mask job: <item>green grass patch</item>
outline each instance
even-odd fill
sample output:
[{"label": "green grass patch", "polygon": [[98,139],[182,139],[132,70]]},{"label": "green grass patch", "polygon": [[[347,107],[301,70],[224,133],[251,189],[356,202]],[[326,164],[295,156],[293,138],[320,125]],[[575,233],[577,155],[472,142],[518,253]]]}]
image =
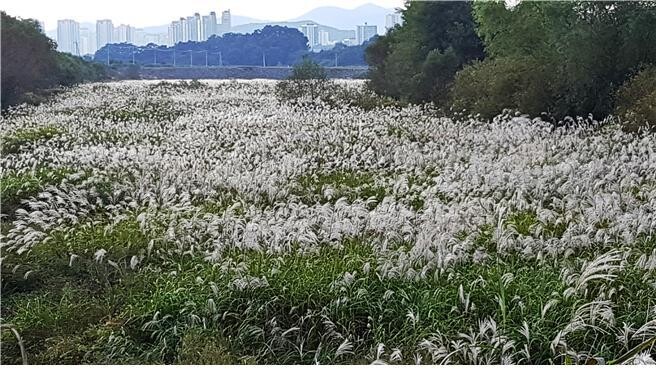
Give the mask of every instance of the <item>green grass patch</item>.
[{"label": "green grass patch", "polygon": [[70,168],[48,168],[44,167],[33,171],[25,172],[4,172],[0,178],[0,203],[2,207],[2,213],[11,216],[16,209],[20,207],[22,200],[38,195],[46,186],[59,184],[69,175],[75,172]]},{"label": "green grass patch", "polygon": [[50,125],[36,128],[22,129],[19,130],[10,135],[0,138],[2,143],[1,154],[4,155],[19,153],[26,145],[37,142],[41,140],[49,140],[65,132],[60,128]]},{"label": "green grass patch", "polygon": [[138,102],[133,100],[129,100],[123,106],[118,108],[110,107],[103,107],[100,111],[100,119],[107,120],[114,122],[122,122],[135,121],[161,123],[172,122],[184,114],[184,110],[171,100],[150,100],[142,102]]},{"label": "green grass patch", "polygon": [[[316,172],[298,177],[293,186],[291,193],[299,197],[302,202],[308,205],[331,203],[335,202],[344,196],[350,203],[356,200],[366,200],[373,198],[377,203],[381,202],[388,192],[384,186],[376,185],[373,173],[359,171],[345,170],[338,170],[327,172]],[[328,197],[325,190],[329,188],[333,193]]]},{"label": "green grass patch", "polygon": [[[67,233],[54,233],[52,238],[21,257],[11,256],[3,264],[3,319],[17,327],[26,340],[30,357],[37,363],[150,363],[221,364],[257,363],[280,364],[303,363],[368,363],[374,360],[376,344],[401,350],[404,363],[411,363],[418,346],[437,333],[449,341],[465,343],[462,332],[478,333],[481,322],[489,318],[496,322],[495,331],[531,354],[523,363],[563,362],[564,357],[556,357],[551,350],[552,339],[566,326],[581,306],[616,285],[624,288],[608,297],[614,307],[616,328],[625,323],[637,328],[647,321],[654,306],[653,279],[645,278],[644,271],[634,267],[632,258],[615,282],[596,281],[588,286],[590,292],[565,298],[562,293],[569,287],[561,276],[562,267],[579,270],[584,260],[577,258],[560,260],[530,261],[517,254],[491,255],[485,263],[457,265],[437,273],[430,272],[425,278],[379,277],[380,261],[390,259],[376,250],[376,243],[366,239],[350,239],[337,246],[324,245],[309,253],[299,246],[282,254],[227,249],[213,265],[198,255],[182,255],[166,252],[166,245],[155,245],[152,256],[147,256],[148,238],[141,233],[138,223],[130,217],[106,231],[103,223],[80,227]],[[583,328],[566,335],[569,347],[614,359],[640,342],[632,341],[627,348],[617,344],[615,335]],[[489,245],[491,228],[484,226],[474,243],[484,248]],[[346,338],[353,344],[352,352],[336,355],[336,351]],[[20,355],[8,345],[4,362],[18,362]],[[499,346],[480,344],[481,355],[498,353]],[[468,362],[465,349],[451,356],[452,362]],[[133,255],[143,257],[135,269],[129,265]],[[103,262],[96,260],[95,250],[106,249]],[[34,270],[25,282],[15,281],[29,270]],[[528,340],[519,329],[526,325],[531,333]],[[70,263],[72,253],[79,256]],[[22,265],[13,270],[19,259]]]}]

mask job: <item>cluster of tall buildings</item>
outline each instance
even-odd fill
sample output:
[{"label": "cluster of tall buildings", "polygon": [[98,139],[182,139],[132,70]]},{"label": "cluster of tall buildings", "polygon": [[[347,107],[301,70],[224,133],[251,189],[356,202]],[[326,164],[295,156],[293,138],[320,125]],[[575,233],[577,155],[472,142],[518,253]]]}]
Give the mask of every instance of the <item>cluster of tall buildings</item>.
[{"label": "cluster of tall buildings", "polygon": [[[355,38],[340,40],[332,40],[328,31],[320,29],[320,25],[310,22],[300,26],[299,29],[308,40],[309,48],[316,49],[320,49],[324,47],[334,45],[336,42],[340,42],[350,46],[353,45],[361,45],[379,33],[377,25],[370,25],[366,22],[362,25],[357,25],[355,31]],[[385,21],[385,30],[388,31],[397,25],[402,23],[401,13],[396,12],[395,13],[387,14]]]},{"label": "cluster of tall buildings", "polygon": [[95,30],[82,26],[77,22],[70,19],[58,20],[57,27],[57,43],[59,51],[70,53],[74,55],[80,55],[92,54],[107,44],[116,43],[129,43],[140,46],[151,43],[160,44],[168,44],[167,34],[162,33],[149,33],[142,29],[123,24],[115,26],[110,19],[97,20]]},{"label": "cluster of tall buildings", "polygon": [[57,29],[57,40],[58,50],[76,55],[81,55],[80,34],[80,27],[78,23],[70,19],[65,19],[63,20],[58,20]]},{"label": "cluster of tall buildings", "polygon": [[219,20],[215,12],[211,12],[207,15],[201,16],[198,12],[192,16],[182,17],[178,20],[171,22],[168,28],[168,44],[173,45],[180,42],[195,41],[204,41],[208,39],[213,35],[222,35],[231,31],[231,16],[230,9],[222,12]]},{"label": "cluster of tall buildings", "polygon": [[[202,16],[198,13],[187,17],[182,17],[170,23],[167,33],[149,33],[144,30],[123,24],[114,27],[112,20],[107,19],[97,20],[95,30],[80,26],[79,22],[69,19],[59,20],[57,24],[57,38],[58,50],[76,55],[92,54],[107,44],[116,43],[129,43],[140,46],[152,43],[170,46],[180,42],[195,41],[205,41],[213,35],[222,35],[231,31],[231,15],[230,10],[226,10],[221,13],[220,19],[214,11]],[[361,45],[377,34],[377,26],[365,24],[356,26],[354,39],[338,40],[332,40],[329,32],[313,22],[299,26],[300,31],[307,37],[310,48],[315,49],[332,45],[339,41],[349,45]],[[402,22],[401,15],[397,13],[387,14],[385,21],[385,29],[389,30]]]}]

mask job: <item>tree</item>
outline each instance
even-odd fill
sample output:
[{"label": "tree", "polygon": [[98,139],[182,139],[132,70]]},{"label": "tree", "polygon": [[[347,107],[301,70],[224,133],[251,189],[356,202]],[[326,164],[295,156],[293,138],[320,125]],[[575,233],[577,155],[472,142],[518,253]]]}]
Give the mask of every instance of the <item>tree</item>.
[{"label": "tree", "polygon": [[2,75],[1,80],[2,108],[22,102],[27,92],[34,92],[60,85],[66,86],[81,82],[97,80],[105,76],[104,69],[100,66],[91,64],[78,57],[56,51],[56,43],[43,34],[37,21],[30,19],[18,19],[1,12],[1,50]]},{"label": "tree", "polygon": [[443,100],[457,70],[468,63],[483,58],[484,54],[482,43],[475,31],[471,10],[471,3],[466,1],[424,2],[408,2],[402,13],[403,25],[394,28],[367,48],[366,59],[371,68],[370,77],[370,87],[378,93],[413,102],[438,101]]},{"label": "tree", "polygon": [[18,102],[21,95],[25,92],[41,88],[50,87],[53,83],[53,77],[52,72],[56,67],[55,51],[56,45],[53,41],[40,32],[40,27],[37,21],[31,19],[21,20],[10,16],[2,11],[1,16],[1,36],[2,50],[1,54],[2,72],[1,82],[2,88],[2,106],[5,107]]},{"label": "tree", "polygon": [[[495,74],[499,63],[490,60],[500,59],[520,61],[528,57],[541,67],[542,81],[538,81],[550,95],[542,101],[541,106],[535,105],[531,108],[547,112],[554,117],[593,115],[600,119],[612,112],[614,104],[614,91],[643,65],[656,62],[656,48],[645,45],[656,45],[656,5],[655,1],[625,2],[621,1],[605,2],[580,1],[574,2],[539,2],[523,1],[510,10],[502,1],[479,1],[473,6],[479,36],[484,40],[489,59],[484,65],[477,66],[479,76],[487,69],[489,73]],[[520,76],[516,73],[536,73],[531,69],[522,68],[505,75],[511,81],[529,81],[528,76]],[[506,107],[527,111],[527,107],[518,103],[519,99],[512,101],[508,98]],[[495,92],[485,90],[488,86],[482,85],[478,93],[483,96],[492,96]],[[515,83],[515,88],[519,90],[526,89],[524,85]],[[464,72],[461,78],[466,79],[472,75]],[[463,80],[464,85],[471,83]]]},{"label": "tree", "polygon": [[278,82],[276,86],[276,94],[280,99],[293,102],[303,98],[309,98],[310,101],[313,101],[319,97],[329,94],[333,87],[327,76],[325,68],[309,58],[304,58],[301,62],[295,65],[289,78],[285,80]]}]

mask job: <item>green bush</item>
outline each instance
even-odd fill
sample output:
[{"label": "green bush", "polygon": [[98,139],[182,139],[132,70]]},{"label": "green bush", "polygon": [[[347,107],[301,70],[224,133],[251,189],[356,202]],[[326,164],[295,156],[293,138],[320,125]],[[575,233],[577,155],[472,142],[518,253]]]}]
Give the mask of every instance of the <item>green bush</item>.
[{"label": "green bush", "polygon": [[370,66],[369,79],[369,88],[379,94],[389,96],[402,101],[417,103],[432,101],[438,103],[442,103],[448,91],[456,71],[471,61],[483,58],[484,54],[481,41],[475,32],[475,24],[473,20],[471,2],[461,1],[412,2],[408,1],[403,12],[404,25],[393,28],[385,35],[375,40],[366,50],[365,59]]},{"label": "green bush", "polygon": [[616,113],[624,122],[626,130],[635,131],[649,123],[653,131],[656,127],[656,65],[652,65],[644,69],[628,81],[618,90],[616,104]]},{"label": "green bush", "polygon": [[466,67],[457,74],[451,92],[451,101],[453,111],[480,114],[482,118],[490,119],[500,113],[505,109],[511,109],[535,116],[545,113],[549,113],[550,108],[549,104],[552,99],[551,84],[554,78],[553,72],[549,67],[535,58],[526,57],[524,58],[505,58],[489,59]]},{"label": "green bush", "polygon": [[379,95],[367,87],[363,88],[357,87],[353,88],[335,83],[328,79],[325,68],[314,61],[305,58],[301,63],[295,65],[289,78],[281,81],[276,86],[276,96],[282,101],[294,103],[305,102],[319,102],[332,106],[348,105],[358,107],[368,111],[379,107],[404,105],[389,97]]},{"label": "green bush", "polygon": [[302,62],[294,66],[291,75],[288,79],[279,82],[276,86],[276,94],[281,100],[292,101],[298,101],[299,99],[308,98],[313,101],[325,93],[325,91],[331,89],[333,85],[327,78],[327,74],[324,67],[306,57]]},{"label": "green bush", "polygon": [[[477,24],[477,32],[485,44],[488,59],[494,59],[499,65],[487,67],[490,73],[506,73],[510,75],[498,77],[522,89],[531,86],[550,89],[552,93],[536,94],[547,98],[535,100],[524,92],[515,93],[508,107],[518,107],[522,112],[534,115],[545,110],[556,119],[591,115],[597,119],[602,119],[613,112],[616,89],[628,79],[639,65],[656,63],[656,48],[643,47],[656,42],[653,24],[656,20],[656,4],[652,1],[637,1],[633,2],[615,1],[600,2],[596,1],[523,1],[509,9],[503,1],[474,2],[474,14]],[[500,67],[509,63],[501,58],[512,59],[512,64],[518,69]],[[526,58],[540,61],[525,66]],[[523,99],[535,101],[519,103]]]}]

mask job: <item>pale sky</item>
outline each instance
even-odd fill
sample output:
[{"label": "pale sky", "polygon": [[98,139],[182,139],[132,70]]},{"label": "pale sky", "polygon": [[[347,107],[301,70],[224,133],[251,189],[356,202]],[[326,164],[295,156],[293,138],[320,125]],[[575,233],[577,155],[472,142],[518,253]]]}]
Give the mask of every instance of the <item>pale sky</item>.
[{"label": "pale sky", "polygon": [[25,18],[33,18],[45,22],[46,30],[55,29],[58,19],[74,19],[75,21],[95,23],[96,19],[110,19],[116,24],[129,24],[135,27],[155,26],[170,23],[172,20],[198,12],[202,15],[214,11],[220,14],[222,10],[230,9],[233,15],[247,16],[253,18],[274,21],[282,21],[297,17],[317,7],[324,6],[334,6],[351,9],[367,3],[371,3],[388,8],[394,8],[403,6],[403,0],[164,0],[36,0],[4,0],[1,9],[5,11],[10,15]]}]

